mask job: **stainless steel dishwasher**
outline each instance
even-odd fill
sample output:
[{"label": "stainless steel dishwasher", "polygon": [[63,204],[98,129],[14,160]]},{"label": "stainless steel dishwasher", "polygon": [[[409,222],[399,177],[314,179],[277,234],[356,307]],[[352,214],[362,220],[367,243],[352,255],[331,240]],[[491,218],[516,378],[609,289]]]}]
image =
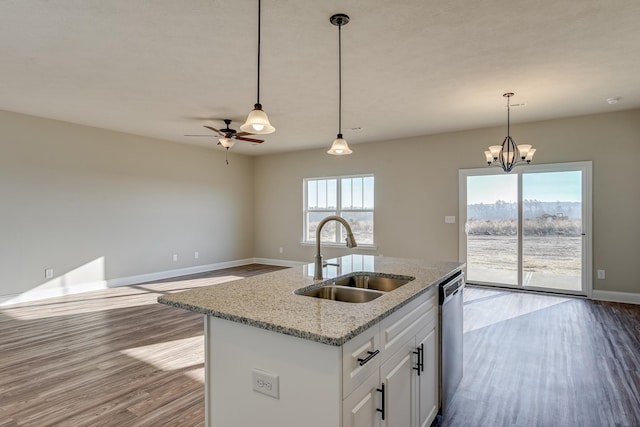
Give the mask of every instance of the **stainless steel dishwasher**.
[{"label": "stainless steel dishwasher", "polygon": [[441,351],[440,366],[440,391],[441,405],[439,414],[444,415],[463,376],[463,292],[465,284],[463,272],[458,272],[442,282],[439,288],[440,338]]}]

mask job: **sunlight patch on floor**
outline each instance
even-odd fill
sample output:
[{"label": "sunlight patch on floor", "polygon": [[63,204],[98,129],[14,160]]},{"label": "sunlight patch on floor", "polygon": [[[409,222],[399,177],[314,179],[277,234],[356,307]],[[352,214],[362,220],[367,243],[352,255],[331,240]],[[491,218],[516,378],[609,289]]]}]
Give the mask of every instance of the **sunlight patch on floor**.
[{"label": "sunlight patch on floor", "polygon": [[[483,289],[475,287],[471,290],[465,289],[464,317],[464,333],[479,329],[507,320],[516,318],[537,311],[570,301],[572,299],[558,296],[507,291],[492,289]],[[486,310],[483,306],[488,304],[492,307],[491,316],[486,316]],[[525,306],[531,306],[524,310]]]},{"label": "sunlight patch on floor", "polygon": [[[121,350],[121,353],[128,356],[167,372],[178,371],[194,380],[204,383],[204,336],[197,336],[188,338],[156,343],[144,346]],[[202,349],[202,351],[194,351],[194,349]]]}]

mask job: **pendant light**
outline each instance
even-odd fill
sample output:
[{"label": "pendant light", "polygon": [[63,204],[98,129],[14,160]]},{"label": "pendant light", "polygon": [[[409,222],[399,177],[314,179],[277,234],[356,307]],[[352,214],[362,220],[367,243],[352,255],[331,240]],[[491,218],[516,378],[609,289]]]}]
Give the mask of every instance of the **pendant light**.
[{"label": "pendant light", "polygon": [[330,17],[330,21],[333,25],[338,26],[339,40],[339,120],[338,133],[336,138],[333,142],[331,147],[328,153],[334,155],[347,155],[352,153],[352,152],[342,134],[341,122],[342,104],[341,106],[342,91],[341,72],[342,68],[341,61],[341,27],[349,22],[350,18],[345,14],[336,14]]},{"label": "pendant light", "polygon": [[260,62],[261,40],[261,0],[258,0],[258,44],[257,67],[257,101],[253,109],[249,114],[245,123],[239,128],[243,131],[253,134],[269,134],[275,132],[275,128],[270,123],[266,113],[262,110],[262,106],[260,103]]},{"label": "pendant light", "polygon": [[489,166],[500,166],[504,171],[508,173],[517,165],[523,162],[530,163],[536,150],[530,145],[526,144],[516,145],[510,135],[510,98],[515,94],[510,92],[502,95],[507,98],[507,135],[501,145],[496,145],[490,146],[488,151],[485,151],[486,160]]}]

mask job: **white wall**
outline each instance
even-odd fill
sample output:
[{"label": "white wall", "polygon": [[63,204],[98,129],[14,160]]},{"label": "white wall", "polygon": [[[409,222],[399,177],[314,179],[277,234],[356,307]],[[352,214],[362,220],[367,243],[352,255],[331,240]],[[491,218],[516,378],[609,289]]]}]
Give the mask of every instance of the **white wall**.
[{"label": "white wall", "polygon": [[[0,112],[0,297],[50,289],[68,290],[78,285],[243,259],[253,257],[253,158],[230,154],[231,165],[227,166],[221,151],[157,140],[7,112]],[[54,269],[54,280],[45,280],[45,268]],[[172,260],[172,254],[178,254],[178,263]],[[194,251],[199,251],[199,259],[194,258]]]},{"label": "white wall", "polygon": [[[458,260],[458,224],[444,224],[444,215],[458,215],[458,169],[484,167],[484,151],[488,145],[500,144],[505,135],[505,127],[497,127],[352,146],[354,153],[350,156],[336,157],[326,154],[326,149],[297,152],[260,157],[255,160],[255,257],[279,258],[311,262],[316,248],[299,245],[302,238],[302,180],[306,177],[368,173],[375,173],[375,238],[379,253],[389,256]],[[593,268],[607,270],[606,280],[594,280],[594,290],[640,293],[640,280],[637,276],[636,266],[640,249],[640,197],[638,187],[640,180],[640,109],[621,112],[522,124],[512,124],[511,134],[517,143],[532,143],[537,149],[535,160],[537,164],[593,160]],[[323,255],[334,256],[347,253],[348,249],[323,249]],[[281,246],[285,253],[278,254]]]}]

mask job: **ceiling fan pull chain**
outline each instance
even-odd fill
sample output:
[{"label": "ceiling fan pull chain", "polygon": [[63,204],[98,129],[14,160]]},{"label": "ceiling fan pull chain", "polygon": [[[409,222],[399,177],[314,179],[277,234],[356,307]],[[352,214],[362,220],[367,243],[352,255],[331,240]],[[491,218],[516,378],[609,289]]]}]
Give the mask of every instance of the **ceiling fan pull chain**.
[{"label": "ceiling fan pull chain", "polygon": [[225,157],[227,167],[229,165],[228,156],[228,152],[229,148],[227,146],[225,153]]}]

